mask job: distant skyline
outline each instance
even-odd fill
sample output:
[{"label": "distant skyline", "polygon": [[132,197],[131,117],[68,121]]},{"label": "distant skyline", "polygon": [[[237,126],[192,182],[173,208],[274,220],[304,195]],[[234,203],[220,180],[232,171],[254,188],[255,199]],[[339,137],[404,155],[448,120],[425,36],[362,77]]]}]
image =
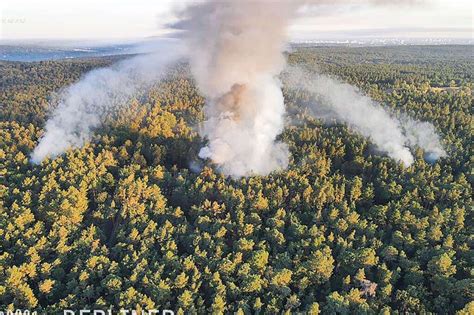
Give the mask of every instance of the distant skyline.
[{"label": "distant skyline", "polygon": [[[192,1],[103,0],[98,1],[86,0],[71,0],[67,1],[53,0],[3,0],[0,6],[0,40],[52,39],[104,39],[113,40],[136,39],[158,36],[166,36],[170,31],[163,25],[175,19],[174,12]],[[351,4],[308,6],[303,8],[289,29],[289,39],[298,41],[310,40],[390,38],[428,38],[473,39],[473,2],[469,0],[426,0],[411,6],[394,5],[382,6],[357,5],[355,0]]]}]

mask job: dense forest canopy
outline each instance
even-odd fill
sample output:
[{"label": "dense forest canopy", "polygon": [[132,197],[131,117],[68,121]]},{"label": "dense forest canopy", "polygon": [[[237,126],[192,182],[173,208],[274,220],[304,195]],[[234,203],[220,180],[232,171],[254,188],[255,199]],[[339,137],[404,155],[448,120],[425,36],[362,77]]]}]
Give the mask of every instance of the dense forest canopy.
[{"label": "dense forest canopy", "polygon": [[122,112],[106,121],[89,144],[35,166],[28,158],[42,133],[50,101],[60,89],[78,80],[86,71],[114,63],[120,57],[27,63],[0,62],[0,85],[0,309],[29,309],[51,314],[67,309],[172,309],[180,313],[283,313],[334,314],[447,313],[474,314],[472,207],[473,154],[472,137],[472,97],[474,65],[471,46],[367,47],[300,47],[288,54],[288,63],[335,76],[358,87],[394,112],[434,123],[449,155],[431,164],[424,160],[422,150],[415,150],[416,163],[407,168],[374,150],[370,140],[358,135],[342,124],[326,124],[309,116],[298,106],[307,96],[284,87],[288,125],[281,137],[293,154],[287,171],[233,180],[218,173],[212,164],[196,157],[204,142],[195,130],[203,118],[202,107],[205,101],[189,76],[186,65],[179,65],[166,79],[132,101]]}]

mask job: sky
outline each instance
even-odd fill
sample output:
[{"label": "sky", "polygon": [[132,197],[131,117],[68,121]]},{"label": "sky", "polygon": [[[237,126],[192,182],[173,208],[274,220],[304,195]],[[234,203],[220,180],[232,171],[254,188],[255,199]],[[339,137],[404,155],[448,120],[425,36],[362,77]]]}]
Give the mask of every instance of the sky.
[{"label": "sky", "polygon": [[[169,36],[169,32],[164,25],[173,20],[175,12],[191,1],[183,0],[20,0],[1,0],[0,5],[0,40],[57,39],[103,39],[112,40],[139,39],[158,36]],[[289,37],[293,40],[320,40],[370,38],[434,38],[473,39],[473,22],[474,0],[418,0],[418,5],[404,6],[399,4],[386,6],[352,5],[339,5],[307,6],[301,10],[289,29]]]}]

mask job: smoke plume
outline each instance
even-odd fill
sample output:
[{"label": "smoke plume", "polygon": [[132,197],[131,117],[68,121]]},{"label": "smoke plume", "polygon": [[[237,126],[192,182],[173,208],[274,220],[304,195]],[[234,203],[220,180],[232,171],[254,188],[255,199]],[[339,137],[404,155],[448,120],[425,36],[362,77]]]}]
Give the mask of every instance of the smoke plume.
[{"label": "smoke plume", "polygon": [[[351,0],[330,1],[326,0],[283,0],[277,1],[255,0],[211,0],[190,6],[181,12],[181,20],[172,26],[181,30],[192,72],[199,88],[208,100],[204,109],[206,119],[200,128],[200,135],[208,139],[208,144],[200,150],[199,156],[204,159],[211,159],[224,174],[239,177],[255,174],[264,175],[287,167],[289,158],[288,146],[277,139],[284,127],[285,108],[279,75],[285,67],[284,51],[288,24],[300,8],[307,4],[362,3],[381,4],[389,1]],[[45,125],[45,133],[32,154],[31,162],[38,163],[48,156],[55,157],[70,148],[79,147],[89,140],[92,131],[100,125],[105,115],[125,105],[140,90],[159,80],[167,64],[181,56],[181,48],[165,47],[159,53],[130,59],[113,66],[92,71],[60,93],[60,102]],[[384,152],[408,166],[414,161],[407,145],[415,145],[423,147],[438,157],[445,154],[431,125],[408,120],[403,125],[368,98],[360,94],[354,87],[320,75],[309,79],[296,76],[296,72],[291,70],[292,80],[302,87],[319,95],[329,106],[329,112],[364,135],[369,137]]]},{"label": "smoke plume", "polygon": [[185,10],[183,20],[174,27],[185,30],[184,39],[190,52],[189,56],[192,72],[201,91],[208,99],[205,109],[206,120],[203,124],[200,133],[210,141],[199,153],[200,158],[210,158],[224,174],[238,177],[253,174],[266,175],[272,171],[285,168],[288,163],[288,150],[286,145],[275,140],[284,128],[284,101],[278,76],[285,66],[284,51],[286,40],[286,29],[298,6],[298,1],[280,1],[274,2],[262,1],[225,1],[213,0],[208,2],[192,6]]},{"label": "smoke plume", "polygon": [[124,106],[138,91],[147,87],[161,78],[167,65],[181,56],[179,52],[180,48],[174,43],[161,43],[161,48],[153,54],[140,56],[120,62],[110,67],[97,69],[88,73],[79,81],[60,92],[58,105],[53,110],[45,126],[45,132],[31,156],[31,161],[37,164],[47,157],[54,157],[63,153],[70,148],[82,147],[90,138],[93,130],[99,126],[106,115],[114,112]]},{"label": "smoke plume", "polygon": [[[286,145],[278,141],[277,137],[283,131],[285,108],[278,76],[285,66],[285,60],[282,53],[285,47],[287,30],[288,25],[302,7],[322,4],[391,3],[388,1],[352,0],[281,0],[277,1],[255,0],[228,1],[218,0],[211,0],[206,2],[191,6],[184,10],[182,20],[173,26],[184,31],[184,39],[188,49],[193,74],[201,91],[208,99],[205,109],[206,120],[203,124],[200,132],[201,136],[208,139],[208,145],[200,150],[199,157],[211,159],[224,174],[238,177],[254,174],[265,175],[275,170],[284,169],[288,163],[288,150]],[[383,146],[398,158],[411,163],[411,156],[408,149],[391,144]]]},{"label": "smoke plume", "polygon": [[433,126],[427,122],[418,122],[408,117],[398,119],[385,110],[382,106],[363,94],[355,87],[326,75],[311,73],[296,67],[288,67],[285,73],[285,82],[289,88],[301,89],[310,93],[315,100],[307,106],[315,117],[326,119],[334,119],[347,124],[350,128],[367,137],[376,145],[379,150],[384,152],[389,156],[401,162],[406,166],[412,165],[414,159],[408,147],[418,146],[425,150],[428,158],[433,161],[446,155]]},{"label": "smoke plume", "polygon": [[410,146],[417,146],[421,148],[425,151],[425,157],[426,161],[432,163],[442,157],[446,157],[447,154],[442,145],[438,135],[434,127],[431,123],[427,122],[423,122],[417,121],[407,116],[401,116],[400,122],[407,138],[407,140]]}]

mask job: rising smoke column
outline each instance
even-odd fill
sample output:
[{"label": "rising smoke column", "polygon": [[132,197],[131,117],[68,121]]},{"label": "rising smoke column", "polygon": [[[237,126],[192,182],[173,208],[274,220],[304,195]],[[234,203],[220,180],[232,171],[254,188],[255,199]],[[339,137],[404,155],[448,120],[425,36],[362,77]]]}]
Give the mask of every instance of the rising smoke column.
[{"label": "rising smoke column", "polygon": [[[278,76],[286,64],[282,53],[286,42],[286,28],[299,7],[304,4],[361,3],[384,3],[388,1],[350,0],[331,1],[327,0],[284,0],[276,1],[254,0],[213,0],[188,7],[184,12],[184,19],[173,26],[184,31],[184,37],[193,74],[200,89],[208,100],[205,110],[206,118],[199,133],[210,141],[199,153],[201,158],[210,158],[224,174],[236,177],[258,174],[263,175],[287,167],[289,153],[286,145],[275,140],[283,130],[285,109]],[[105,115],[125,105],[140,89],[145,88],[160,78],[166,65],[180,56],[180,49],[168,47],[159,53],[126,61],[112,67],[92,71],[61,93],[59,104],[53,112],[45,127],[45,133],[32,154],[32,162],[39,163],[47,156],[54,157],[64,152],[69,148],[80,147],[89,139],[93,130],[99,126]],[[418,144],[425,135],[415,131],[408,138],[400,133],[399,122],[390,119],[384,111],[363,98],[355,98],[355,107],[362,111],[356,115],[347,115],[343,106],[344,96],[328,88],[329,93],[325,95],[339,116],[364,135],[369,136],[385,152],[408,165],[414,160],[405,144]],[[334,88],[342,88],[341,92],[346,97],[359,96],[350,86],[338,85],[333,81],[324,79],[314,86],[330,85]],[[363,117],[379,117],[382,123],[367,120]],[[438,150],[437,156],[442,156],[444,151]]]},{"label": "rising smoke column", "polygon": [[90,138],[94,129],[100,125],[106,115],[117,111],[127,105],[129,100],[140,90],[145,89],[162,77],[168,65],[182,56],[180,46],[173,42],[163,42],[154,54],[144,55],[125,60],[109,67],[97,69],[88,73],[79,81],[65,88],[59,95],[59,102],[52,112],[45,126],[45,132],[31,155],[31,162],[38,164],[47,157],[56,157],[71,148],[77,148],[83,146]]},{"label": "rising smoke column", "polygon": [[184,38],[188,48],[192,72],[201,91],[208,100],[205,109],[206,120],[203,124],[200,133],[209,140],[208,145],[200,150],[199,157],[210,158],[224,174],[237,177],[255,174],[266,175],[272,171],[285,168],[288,163],[288,150],[286,145],[275,140],[284,128],[284,101],[278,76],[286,64],[283,53],[286,40],[286,31],[287,25],[298,7],[297,1],[224,1],[214,0],[189,7],[185,11],[183,20],[174,26],[185,31]]},{"label": "rising smoke column", "polygon": [[353,130],[371,139],[378,149],[384,152],[389,156],[401,162],[406,166],[410,166],[415,161],[408,147],[418,146],[425,150],[428,158],[431,162],[446,155],[434,128],[430,123],[416,121],[406,116],[398,119],[385,110],[382,106],[363,94],[355,87],[326,75],[306,71],[298,67],[288,67],[285,72],[285,82],[291,89],[302,89],[314,95],[314,101],[307,106],[316,118],[333,119],[346,123]]}]

